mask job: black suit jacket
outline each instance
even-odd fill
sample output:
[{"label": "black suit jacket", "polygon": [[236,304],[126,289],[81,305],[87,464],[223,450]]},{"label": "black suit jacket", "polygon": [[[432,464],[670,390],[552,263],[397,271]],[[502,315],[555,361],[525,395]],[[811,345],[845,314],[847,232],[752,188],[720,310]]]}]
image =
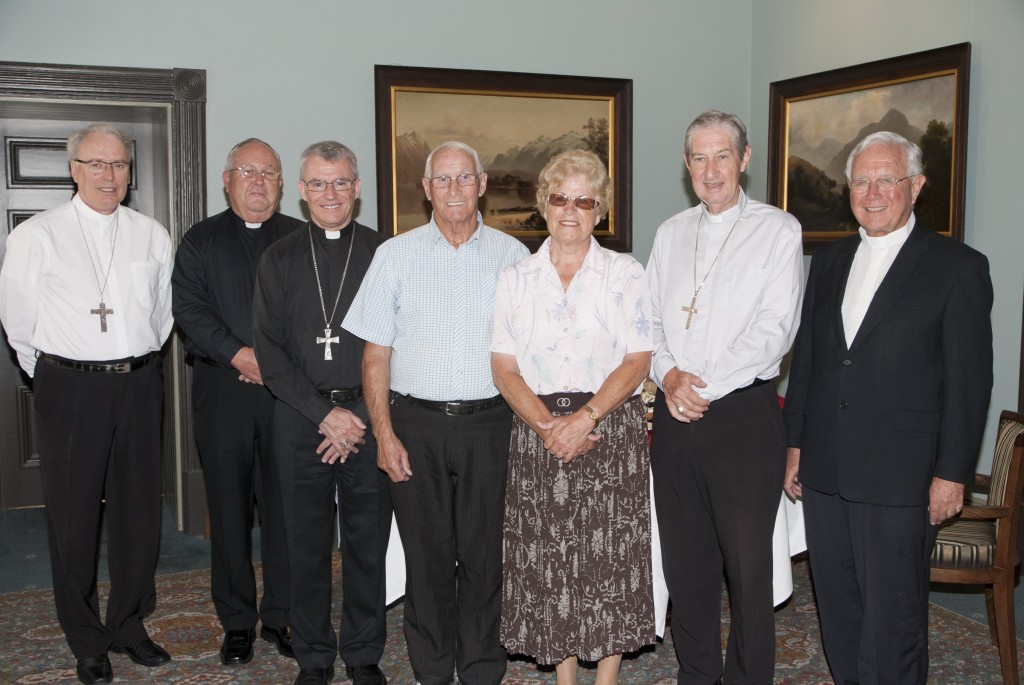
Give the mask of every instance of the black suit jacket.
[{"label": "black suit jacket", "polygon": [[992,386],[992,337],[990,315],[993,297],[987,259],[975,250],[917,225],[911,232],[873,298],[850,348],[846,344],[841,309],[848,277],[860,236],[853,236],[819,248],[812,260],[784,408],[789,445],[801,449],[799,480],[805,486],[852,501],[886,505],[926,505],[932,476],[964,484],[972,479]]}]

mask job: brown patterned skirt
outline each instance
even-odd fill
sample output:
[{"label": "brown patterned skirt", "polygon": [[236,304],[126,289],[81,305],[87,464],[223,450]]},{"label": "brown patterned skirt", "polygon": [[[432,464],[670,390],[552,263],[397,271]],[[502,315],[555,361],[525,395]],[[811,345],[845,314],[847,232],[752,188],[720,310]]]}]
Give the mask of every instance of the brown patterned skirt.
[{"label": "brown patterned skirt", "polygon": [[[541,664],[556,664],[572,654],[585,661],[596,661],[609,655],[637,650],[655,641],[651,564],[649,477],[649,455],[644,406],[637,395],[600,422],[601,441],[590,453],[565,466],[545,449],[539,436],[522,420],[515,417],[509,459],[503,544],[504,558],[501,641],[510,653],[531,655]],[[582,406],[591,396],[573,394],[543,397],[551,407],[553,397],[571,397],[570,407],[558,407],[567,413]]]}]

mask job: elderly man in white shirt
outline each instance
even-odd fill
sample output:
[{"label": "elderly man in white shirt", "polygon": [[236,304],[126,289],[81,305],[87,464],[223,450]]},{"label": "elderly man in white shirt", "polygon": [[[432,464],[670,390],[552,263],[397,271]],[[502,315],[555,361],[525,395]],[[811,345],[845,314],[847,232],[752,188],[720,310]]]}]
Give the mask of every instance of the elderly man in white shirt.
[{"label": "elderly man in white shirt", "polygon": [[[746,197],[738,182],[751,154],[743,123],[733,115],[709,109],[690,124],[685,134],[685,163],[700,204],[669,219],[659,228],[647,269],[651,291],[655,348],[652,374],[659,388],[655,409],[651,462],[665,574],[673,605],[672,632],[680,668],[677,682],[681,685],[772,683],[775,649],[772,580],[772,534],[781,495],[785,463],[785,433],[773,383],[797,330],[803,282],[800,226],[794,216]],[[720,593],[723,570],[730,590],[731,624],[724,670],[720,642]]]},{"label": "elderly man in white shirt", "polygon": [[[171,657],[149,638],[142,620],[155,609],[155,574],[160,534],[162,373],[159,352],[171,329],[171,242],[166,230],[156,221],[119,204],[126,196],[131,162],[131,139],[111,124],[95,124],[69,136],[67,149],[78,192],[71,201],[30,218],[10,234],[0,277],[0,320],[25,372],[34,379],[35,414],[57,615],[77,664],[77,677],[85,685],[113,680],[108,650],[127,654],[132,661],[149,668],[167,662]],[[105,620],[99,616],[96,585],[101,514],[106,519],[111,585]]]}]

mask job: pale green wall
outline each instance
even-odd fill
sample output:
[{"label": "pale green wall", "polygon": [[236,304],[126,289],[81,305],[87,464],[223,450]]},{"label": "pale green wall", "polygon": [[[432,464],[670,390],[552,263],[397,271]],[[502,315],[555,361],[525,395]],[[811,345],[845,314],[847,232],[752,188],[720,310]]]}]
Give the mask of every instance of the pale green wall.
[{"label": "pale green wall", "polygon": [[[1024,4],[1019,0],[863,0],[857,4],[808,0],[523,0],[513,3],[405,0],[280,2],[224,0],[126,1],[0,0],[0,60],[120,66],[204,68],[208,76],[208,177],[211,213],[226,207],[218,177],[227,148],[250,134],[268,139],[282,155],[287,175],[283,209],[295,215],[301,210],[294,187],[299,153],[309,142],[332,137],[351,145],[360,157],[365,190],[359,220],[376,225],[372,66],[376,64],[471,68],[632,78],[634,82],[634,254],[646,261],[658,223],[690,204],[682,173],[680,137],[687,123],[701,110],[711,106],[735,112],[749,123],[754,154],[746,187],[753,197],[765,198],[768,85],[773,81],[964,41],[973,42],[966,241],[989,255],[995,286],[996,383],[991,414],[1016,405],[1024,266],[1024,221],[1014,196],[1021,186],[1022,139],[1017,124],[1024,109],[1020,70],[1024,63]],[[993,430],[989,425],[982,466],[989,464]]]},{"label": "pale green wall", "polygon": [[995,292],[992,320],[994,333],[995,380],[986,435],[978,470],[989,471],[997,417],[1002,409],[1017,409],[1024,277],[1024,216],[1020,195],[1024,179],[1021,169],[1024,147],[1021,126],[1024,98],[1021,70],[1024,65],[1024,3],[1020,0],[902,0],[898,2],[867,0],[852,3],[824,2],[817,0],[774,0],[753,3],[750,130],[755,159],[749,178],[751,194],[763,199],[766,189],[769,85],[775,81],[962,42],[972,43],[968,137],[965,242],[988,255]]}]

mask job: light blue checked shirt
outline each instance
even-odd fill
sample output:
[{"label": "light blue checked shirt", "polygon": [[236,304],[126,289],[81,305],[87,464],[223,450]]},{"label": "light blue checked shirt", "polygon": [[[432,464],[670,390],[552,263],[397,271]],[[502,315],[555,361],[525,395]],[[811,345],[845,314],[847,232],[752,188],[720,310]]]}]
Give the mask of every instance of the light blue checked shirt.
[{"label": "light blue checked shirt", "polygon": [[478,231],[456,251],[444,238],[432,218],[430,223],[388,240],[379,247],[358,292],[341,326],[366,341],[391,348],[391,390],[426,400],[439,401],[479,400],[498,395],[490,370],[491,324],[497,281],[503,269],[529,256],[529,250],[517,239],[484,225],[478,212]]}]

